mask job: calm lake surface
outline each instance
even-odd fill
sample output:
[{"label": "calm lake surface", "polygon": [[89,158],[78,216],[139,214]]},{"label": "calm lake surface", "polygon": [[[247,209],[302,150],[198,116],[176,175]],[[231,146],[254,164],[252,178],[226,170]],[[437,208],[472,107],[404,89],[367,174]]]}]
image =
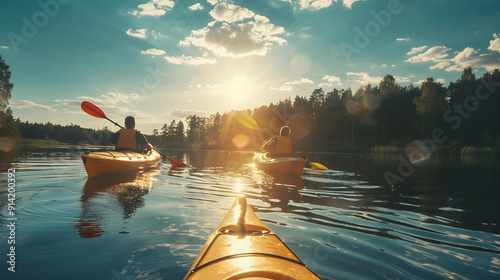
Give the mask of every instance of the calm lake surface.
[{"label": "calm lake surface", "polygon": [[[163,151],[168,155],[180,159],[194,167],[172,170],[167,159],[155,170],[96,179],[88,178],[77,150],[32,148],[22,152],[14,163],[1,165],[0,184],[0,279],[182,279],[208,237],[227,212],[236,197],[241,193],[245,194],[258,216],[289,245],[304,262],[325,279],[500,279],[500,158],[433,157],[410,171],[400,166],[402,160],[396,156],[381,156],[350,154],[303,154],[313,161],[331,168],[326,171],[305,170],[301,177],[273,176],[253,169],[250,164],[252,153],[201,151]],[[15,216],[8,215],[8,168],[15,168]],[[15,273],[8,271],[10,247],[8,237],[13,235],[8,226],[15,217]],[[385,177],[386,172],[402,176],[403,182],[389,186]]]}]

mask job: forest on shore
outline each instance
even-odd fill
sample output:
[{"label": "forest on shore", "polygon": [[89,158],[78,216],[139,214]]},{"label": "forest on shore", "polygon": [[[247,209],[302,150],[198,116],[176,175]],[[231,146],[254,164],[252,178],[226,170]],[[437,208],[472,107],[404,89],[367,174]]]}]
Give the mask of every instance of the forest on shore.
[{"label": "forest on shore", "polygon": [[430,77],[420,87],[398,85],[392,75],[386,75],[377,86],[365,85],[353,93],[350,89],[334,89],[326,93],[322,88],[314,90],[309,96],[299,96],[244,112],[257,121],[260,130],[252,130],[244,126],[234,118],[234,111],[222,115],[218,113],[205,117],[193,115],[187,117],[185,123],[181,121],[165,124],[158,134],[160,147],[182,147],[212,149],[258,149],[262,142],[278,132],[282,124],[292,127],[292,137],[301,151],[334,152],[356,152],[397,153],[402,152],[407,145],[416,141],[430,145],[443,154],[484,154],[491,155],[500,153],[500,72],[487,73],[477,79],[471,68],[466,68],[456,82],[451,82],[447,88]]},{"label": "forest on shore", "polygon": [[[259,127],[254,129],[245,126],[235,118],[235,111],[214,114],[207,116],[190,115],[184,120],[174,120],[155,130],[153,134],[147,136],[150,142],[160,148],[238,150],[258,150],[263,141],[278,133],[283,124],[292,128],[292,138],[300,151],[321,152],[358,152],[399,153],[409,144],[418,141],[436,147],[444,153],[482,153],[496,156],[500,151],[500,72],[496,70],[477,78],[471,68],[466,68],[456,82],[450,82],[447,87],[431,78],[426,79],[419,87],[413,85],[405,86],[398,85],[393,75],[386,75],[377,86],[364,85],[354,92],[350,89],[336,89],[326,92],[323,88],[316,89],[308,96],[299,96],[239,112],[254,119]],[[112,133],[107,127],[97,130],[83,128],[74,124],[64,126],[50,123],[32,123],[15,119],[8,105],[13,85],[9,82],[10,74],[9,67],[0,57],[1,79],[0,86],[1,96],[0,113],[1,135],[25,144],[50,143],[108,145],[107,140]]]}]

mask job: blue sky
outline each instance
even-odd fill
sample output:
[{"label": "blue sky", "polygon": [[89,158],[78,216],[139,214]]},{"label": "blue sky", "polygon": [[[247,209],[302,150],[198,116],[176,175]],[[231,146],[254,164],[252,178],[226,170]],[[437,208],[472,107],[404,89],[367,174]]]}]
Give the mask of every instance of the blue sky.
[{"label": "blue sky", "polygon": [[218,112],[223,113],[235,109],[250,109],[298,95],[307,97],[318,87],[328,92],[334,88],[355,90],[367,83],[377,85],[385,74],[394,75],[400,85],[418,84],[430,76],[446,86],[460,77],[463,68],[472,67],[477,76],[500,67],[500,0],[457,1],[377,0],[249,0],[245,1],[197,0],[88,1],[78,0],[41,0],[36,1],[3,1],[0,13],[0,53],[11,68],[13,88],[11,103],[14,115],[24,121],[63,124],[73,123],[86,127],[98,128],[111,125],[105,121],[90,117],[79,109],[82,100],[90,101],[102,108],[109,118],[119,122],[127,115],[136,115],[139,130],[148,133],[173,120],[183,120],[190,114],[204,116]]}]

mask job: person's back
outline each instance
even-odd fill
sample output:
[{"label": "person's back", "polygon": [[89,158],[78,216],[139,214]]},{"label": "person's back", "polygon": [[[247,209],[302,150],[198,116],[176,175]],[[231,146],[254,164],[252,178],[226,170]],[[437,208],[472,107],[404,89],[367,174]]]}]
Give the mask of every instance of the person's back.
[{"label": "person's back", "polygon": [[136,135],[137,131],[134,129],[123,128],[117,133],[119,133],[119,137],[115,147],[117,151],[118,150],[139,150],[139,145],[136,139]]},{"label": "person's back", "polygon": [[291,140],[290,136],[291,129],[287,126],[283,126],[280,131],[280,136],[274,136],[268,141],[264,143],[261,149],[265,151],[269,152],[271,157],[290,157],[294,155],[294,144]]},{"label": "person's back", "polygon": [[281,136],[276,136],[276,142],[277,140],[273,153],[275,157],[277,156],[281,157],[286,156],[292,156],[293,154],[291,138],[287,136],[283,136],[279,135]]},{"label": "person's back", "polygon": [[139,131],[135,130],[135,120],[132,116],[125,117],[125,128],[120,129],[118,132],[111,136],[109,141],[115,144],[115,150],[126,150],[142,152],[146,148],[149,152],[152,148],[151,146],[147,141],[145,137]]}]

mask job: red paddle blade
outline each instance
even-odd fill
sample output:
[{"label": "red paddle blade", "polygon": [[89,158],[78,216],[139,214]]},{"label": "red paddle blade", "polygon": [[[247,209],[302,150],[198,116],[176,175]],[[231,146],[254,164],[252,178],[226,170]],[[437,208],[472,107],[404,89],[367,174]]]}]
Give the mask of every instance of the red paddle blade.
[{"label": "red paddle blade", "polygon": [[100,108],[93,104],[87,101],[83,101],[81,104],[81,106],[82,110],[89,114],[89,115],[100,118],[106,118],[106,116],[105,114]]},{"label": "red paddle blade", "polygon": [[173,158],[169,158],[171,164],[173,168],[180,167],[186,167],[187,165],[181,161],[177,159]]}]

